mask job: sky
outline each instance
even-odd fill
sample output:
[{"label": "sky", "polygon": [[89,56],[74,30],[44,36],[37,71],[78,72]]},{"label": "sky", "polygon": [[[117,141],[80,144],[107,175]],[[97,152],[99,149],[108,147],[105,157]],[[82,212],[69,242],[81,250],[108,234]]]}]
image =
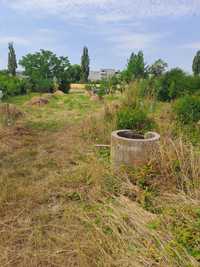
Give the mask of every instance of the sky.
[{"label": "sky", "polygon": [[7,64],[8,42],[14,42],[14,45],[18,59],[27,54],[35,52],[41,49],[47,49],[53,51],[59,56],[68,56],[71,64],[79,64],[83,48],[83,46],[88,46],[92,70],[97,70],[101,68],[110,68],[121,69],[125,68],[128,59],[131,53],[143,50],[146,63],[151,64],[160,57],[167,62],[170,68],[175,67],[182,67],[186,72],[191,72],[192,59],[197,51],[200,47],[200,37],[199,33],[200,17],[200,0],[0,0],[0,68],[6,68]]}]

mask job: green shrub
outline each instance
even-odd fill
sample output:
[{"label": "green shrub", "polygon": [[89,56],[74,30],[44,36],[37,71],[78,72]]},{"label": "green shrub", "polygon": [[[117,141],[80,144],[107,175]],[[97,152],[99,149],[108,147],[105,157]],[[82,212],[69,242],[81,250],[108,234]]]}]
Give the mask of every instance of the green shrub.
[{"label": "green shrub", "polygon": [[[42,78],[35,80],[31,80],[32,86],[32,91],[36,92],[45,93],[50,93],[54,91],[55,87],[55,83],[53,79],[43,79]],[[69,82],[63,79],[64,80],[58,81],[58,89],[64,92],[64,93],[68,93],[70,89],[70,85]]]},{"label": "green shrub", "polygon": [[155,125],[152,119],[148,118],[147,114],[145,111],[138,108],[132,109],[134,108],[127,107],[129,108],[124,108],[120,110],[117,114],[117,128],[120,129],[127,129],[136,130],[140,132],[144,132],[152,129]]},{"label": "green shrub", "polygon": [[70,83],[66,80],[64,79],[60,81],[59,86],[59,90],[60,90],[67,94],[68,92],[69,94],[70,88]]},{"label": "green shrub", "polygon": [[178,97],[184,94],[185,85],[185,81],[186,75],[181,69],[176,68],[169,71],[159,79],[158,80],[155,90],[156,90],[156,93],[158,100],[165,101],[169,101]]},{"label": "green shrub", "polygon": [[44,93],[48,93],[52,92],[54,87],[53,80],[49,79],[37,79],[37,81],[33,80],[32,81],[33,85],[32,90],[36,92]]},{"label": "green shrub", "polygon": [[177,120],[184,124],[187,124],[196,122],[200,121],[200,97],[194,96],[184,96],[176,101],[174,105],[173,110],[176,116]]},{"label": "green shrub", "polygon": [[20,79],[17,77],[9,76],[8,74],[4,73],[0,73],[0,90],[2,90],[3,94],[4,97],[11,96],[13,96],[23,94],[27,92],[28,88],[28,84],[25,79]]},{"label": "green shrub", "polygon": [[185,72],[178,68],[176,68],[169,71],[165,74],[159,78],[158,77],[154,83],[155,96],[156,95],[158,100],[165,101],[170,101],[179,97],[183,96],[187,94],[193,94],[199,91],[200,91],[200,77],[196,76],[188,75]]}]

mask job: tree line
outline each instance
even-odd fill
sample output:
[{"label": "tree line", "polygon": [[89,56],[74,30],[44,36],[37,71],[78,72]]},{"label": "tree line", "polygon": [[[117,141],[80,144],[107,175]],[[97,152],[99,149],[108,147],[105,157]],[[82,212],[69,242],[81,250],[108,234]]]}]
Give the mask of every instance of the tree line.
[{"label": "tree line", "polygon": [[197,52],[193,60],[192,66],[193,74],[189,74],[184,71],[180,68],[174,68],[167,71],[168,65],[164,60],[160,59],[156,60],[152,65],[147,65],[145,61],[143,52],[139,51],[138,53],[132,53],[128,60],[126,68],[118,75],[105,80],[101,82],[102,87],[100,93],[102,94],[106,92],[102,88],[109,88],[109,92],[113,92],[117,90],[123,91],[126,85],[134,81],[139,81],[141,89],[141,94],[150,96],[162,101],[170,101],[186,94],[192,94],[196,92],[200,92],[200,51]]},{"label": "tree line", "polygon": [[[30,53],[24,56],[17,62],[16,54],[13,43],[9,43],[8,48],[8,65],[7,70],[0,72],[0,88],[3,92],[4,96],[10,95],[23,94],[29,91],[50,92],[59,89],[65,92],[68,92],[70,83],[78,82],[87,83],[89,82],[90,62],[88,48],[84,46],[80,64],[71,65],[68,57],[58,56],[54,53],[50,51],[41,49],[39,52],[34,53]],[[197,52],[193,60],[192,68],[194,75],[189,75],[179,68],[172,69],[167,71],[168,64],[161,59],[156,60],[151,66],[147,65],[145,61],[143,52],[139,51],[138,53],[132,53],[128,60],[126,68],[116,75],[101,81],[100,95],[118,90],[122,90],[126,85],[135,80],[140,80],[141,82],[144,94],[155,95],[158,99],[166,101],[173,99],[189,90],[194,91],[198,88],[200,88],[200,80],[199,76],[200,72],[200,51]],[[23,75],[17,75],[17,68],[19,64],[23,69]]]},{"label": "tree line", "polygon": [[[41,49],[39,52],[34,53],[30,53],[24,56],[17,63],[17,59],[13,43],[8,43],[8,65],[6,70],[0,72],[0,90],[2,90],[5,96],[10,95],[23,94],[28,90],[32,91],[47,92],[51,92],[56,88],[66,92],[69,90],[69,84],[71,83],[80,82],[87,83],[89,75],[90,67],[90,60],[87,46],[83,48],[83,53],[81,57],[81,63],[72,65],[69,60],[68,57],[58,56],[54,53],[50,51]],[[19,64],[23,69],[22,75],[17,75],[17,70]]]}]

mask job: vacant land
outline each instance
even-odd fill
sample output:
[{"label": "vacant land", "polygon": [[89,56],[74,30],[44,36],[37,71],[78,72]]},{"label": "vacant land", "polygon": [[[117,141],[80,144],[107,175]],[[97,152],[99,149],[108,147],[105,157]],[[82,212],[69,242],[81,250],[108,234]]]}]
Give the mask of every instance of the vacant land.
[{"label": "vacant land", "polygon": [[40,107],[27,105],[31,98],[36,95],[23,96],[11,98],[8,102],[14,104],[25,114],[15,122],[7,126],[2,124],[0,128],[0,218],[0,266],[26,267],[89,266],[154,266],[169,267],[178,266],[182,267],[199,266],[200,258],[200,201],[199,191],[200,161],[196,151],[186,140],[175,135],[170,115],[170,104],[163,104],[149,105],[151,114],[157,122],[157,129],[162,135],[161,151],[158,159],[143,168],[132,170],[122,170],[117,174],[113,172],[110,166],[108,149],[96,149],[94,144],[101,143],[109,144],[110,133],[115,127],[115,121],[113,115],[123,97],[108,97],[102,102],[91,102],[88,96],[80,94],[70,94],[65,96],[51,97],[48,104]]}]

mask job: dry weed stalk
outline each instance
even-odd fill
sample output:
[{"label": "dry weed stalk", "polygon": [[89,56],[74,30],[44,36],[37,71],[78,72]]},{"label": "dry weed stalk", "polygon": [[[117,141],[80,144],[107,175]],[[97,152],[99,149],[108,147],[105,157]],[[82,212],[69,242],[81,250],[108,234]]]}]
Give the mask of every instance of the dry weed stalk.
[{"label": "dry weed stalk", "polygon": [[200,199],[200,192],[199,194],[200,186],[200,155],[198,151],[191,144],[187,144],[183,142],[182,138],[175,140],[170,139],[166,138],[163,141],[161,145],[160,154],[161,158],[159,160],[161,167],[161,172],[165,174],[166,179],[173,184],[175,182],[178,189],[182,191],[191,197],[196,199]]}]

